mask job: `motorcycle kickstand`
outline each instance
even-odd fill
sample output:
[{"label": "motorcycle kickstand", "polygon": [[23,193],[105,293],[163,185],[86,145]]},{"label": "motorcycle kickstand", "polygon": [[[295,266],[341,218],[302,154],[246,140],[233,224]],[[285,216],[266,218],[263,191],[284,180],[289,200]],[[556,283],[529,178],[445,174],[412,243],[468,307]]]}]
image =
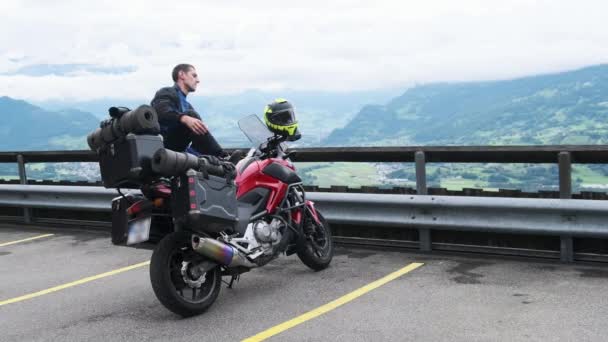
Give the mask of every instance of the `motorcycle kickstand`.
[{"label": "motorcycle kickstand", "polygon": [[232,275],[231,279],[229,283],[225,282],[224,283],[228,284],[228,288],[231,289],[233,288],[233,285],[236,279],[237,283],[238,282],[240,278],[240,275]]}]

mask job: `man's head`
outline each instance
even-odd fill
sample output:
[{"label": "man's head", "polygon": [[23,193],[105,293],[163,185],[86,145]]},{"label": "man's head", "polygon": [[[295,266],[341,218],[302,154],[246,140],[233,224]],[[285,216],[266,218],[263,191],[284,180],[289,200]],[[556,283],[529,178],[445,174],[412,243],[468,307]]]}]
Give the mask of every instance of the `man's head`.
[{"label": "man's head", "polygon": [[172,77],[174,81],[180,88],[184,93],[194,92],[196,89],[198,83],[200,82],[195,68],[189,64],[179,64],[174,67],[172,73]]}]

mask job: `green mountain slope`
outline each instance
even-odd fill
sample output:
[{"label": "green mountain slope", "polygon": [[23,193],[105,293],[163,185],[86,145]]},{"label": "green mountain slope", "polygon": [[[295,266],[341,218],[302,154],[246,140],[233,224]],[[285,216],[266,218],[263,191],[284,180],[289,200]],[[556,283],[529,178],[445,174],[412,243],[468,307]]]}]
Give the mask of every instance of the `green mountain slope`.
[{"label": "green mountain slope", "polygon": [[16,100],[6,96],[0,98],[0,151],[46,150],[81,149],[87,149],[86,135],[99,125],[99,120],[89,113],[77,110],[64,110],[56,112],[48,111],[20,100]]},{"label": "green mountain slope", "polygon": [[344,128],[333,131],[323,143],[328,146],[396,145],[462,145],[535,144],[603,144],[608,142],[608,65],[601,65],[568,72],[503,81],[421,85],[410,89],[384,106],[365,106]]}]

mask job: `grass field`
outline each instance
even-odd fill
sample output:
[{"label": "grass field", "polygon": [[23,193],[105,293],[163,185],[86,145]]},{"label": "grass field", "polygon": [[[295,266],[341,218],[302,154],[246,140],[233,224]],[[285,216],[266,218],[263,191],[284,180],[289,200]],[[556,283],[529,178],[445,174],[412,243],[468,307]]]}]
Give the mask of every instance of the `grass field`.
[{"label": "grass field", "polygon": [[447,178],[440,181],[440,187],[445,188],[449,190],[460,190],[464,188],[480,188],[479,183],[483,183],[478,181],[460,178]]},{"label": "grass field", "polygon": [[[512,189],[521,189],[525,191],[536,191],[540,189],[555,188],[558,184],[557,166],[550,164],[531,165],[523,164],[440,164],[434,163],[427,166],[427,186],[432,187],[441,187],[450,190],[460,190],[464,188],[480,188],[490,191],[495,191],[499,188]],[[413,165],[403,164],[402,169],[409,171],[407,178],[392,178],[384,176],[386,172],[381,172],[382,166],[372,163],[337,163],[295,163],[299,171],[307,185],[317,185],[323,187],[328,187],[332,185],[340,185],[355,188],[363,186],[376,186],[415,187],[415,179]],[[586,165],[578,165],[574,164],[572,174],[573,191],[584,189],[603,191],[608,187],[608,177],[597,171],[592,170]],[[532,168],[540,169],[541,174],[545,172],[544,176],[528,178],[525,173]],[[504,176],[503,180],[500,184],[491,181],[491,176]],[[462,176],[468,174],[468,179]],[[398,170],[400,165],[395,165]]]},{"label": "grass field", "polygon": [[[480,188],[491,191],[501,188],[510,189],[521,189],[525,191],[536,191],[544,187],[557,187],[558,182],[557,167],[551,164],[536,165],[516,164],[465,164],[429,163],[427,167],[427,186],[432,187],[440,187],[452,190],[460,190],[464,188]],[[299,173],[306,185],[316,185],[321,187],[340,186],[347,186],[353,188],[358,188],[362,186],[407,187],[415,188],[415,174],[413,164],[409,163],[400,164],[378,163],[335,162],[331,163],[295,163]],[[99,178],[99,171],[96,163],[80,163],[74,166],[67,163],[46,164],[42,163],[32,163],[27,165],[26,173],[30,179],[80,179]],[[582,190],[607,191],[608,187],[608,177],[601,171],[592,170],[588,165],[573,164],[572,175],[572,181],[573,191],[578,192]],[[19,179],[16,164],[12,173],[13,168],[1,170],[0,179]],[[527,178],[526,172],[534,168],[539,169],[540,177]],[[500,184],[490,181],[491,176],[501,175],[504,179]],[[405,170],[403,176],[387,176],[395,170]],[[46,168],[52,166],[51,170]]]},{"label": "grass field", "polygon": [[45,163],[30,163],[26,164],[26,170],[29,171],[42,171],[45,169],[46,165]]},{"label": "grass field", "polygon": [[379,176],[376,168],[373,164],[367,163],[347,163],[338,162],[334,163],[296,163],[296,167],[300,173],[308,177],[313,178],[311,182],[304,182],[308,185],[317,185],[321,187],[328,187],[332,185],[346,185],[353,188],[369,185],[380,185]]},{"label": "grass field", "polygon": [[[580,188],[596,188],[601,189],[608,186],[608,177],[599,172],[592,170],[586,165],[578,165],[574,164],[572,170],[573,190],[576,191]],[[580,182],[575,182],[578,178],[582,181],[578,184]]]}]

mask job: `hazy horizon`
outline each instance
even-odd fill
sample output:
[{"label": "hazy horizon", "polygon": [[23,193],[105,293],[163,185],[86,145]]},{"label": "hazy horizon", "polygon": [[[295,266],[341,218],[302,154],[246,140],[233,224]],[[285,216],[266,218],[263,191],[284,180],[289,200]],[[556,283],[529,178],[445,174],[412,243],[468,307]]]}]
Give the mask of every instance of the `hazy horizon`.
[{"label": "hazy horizon", "polygon": [[596,0],[585,0],[574,3],[516,0],[507,3],[495,0],[431,1],[424,2],[362,1],[309,2],[292,7],[279,1],[247,2],[242,0],[227,2],[184,0],[178,6],[160,1],[131,1],[127,3],[113,0],[102,3],[85,3],[69,1],[16,0],[0,4],[3,34],[0,38],[0,94],[32,101],[62,100],[69,101],[85,101],[106,98],[145,99],[160,87],[172,83],[169,72],[176,63],[187,62],[195,64],[201,76],[200,89],[192,96],[237,94],[249,89],[264,91],[307,91],[346,92],[396,88],[439,82],[500,80],[565,71],[608,62],[608,29],[602,22],[608,3]]}]

